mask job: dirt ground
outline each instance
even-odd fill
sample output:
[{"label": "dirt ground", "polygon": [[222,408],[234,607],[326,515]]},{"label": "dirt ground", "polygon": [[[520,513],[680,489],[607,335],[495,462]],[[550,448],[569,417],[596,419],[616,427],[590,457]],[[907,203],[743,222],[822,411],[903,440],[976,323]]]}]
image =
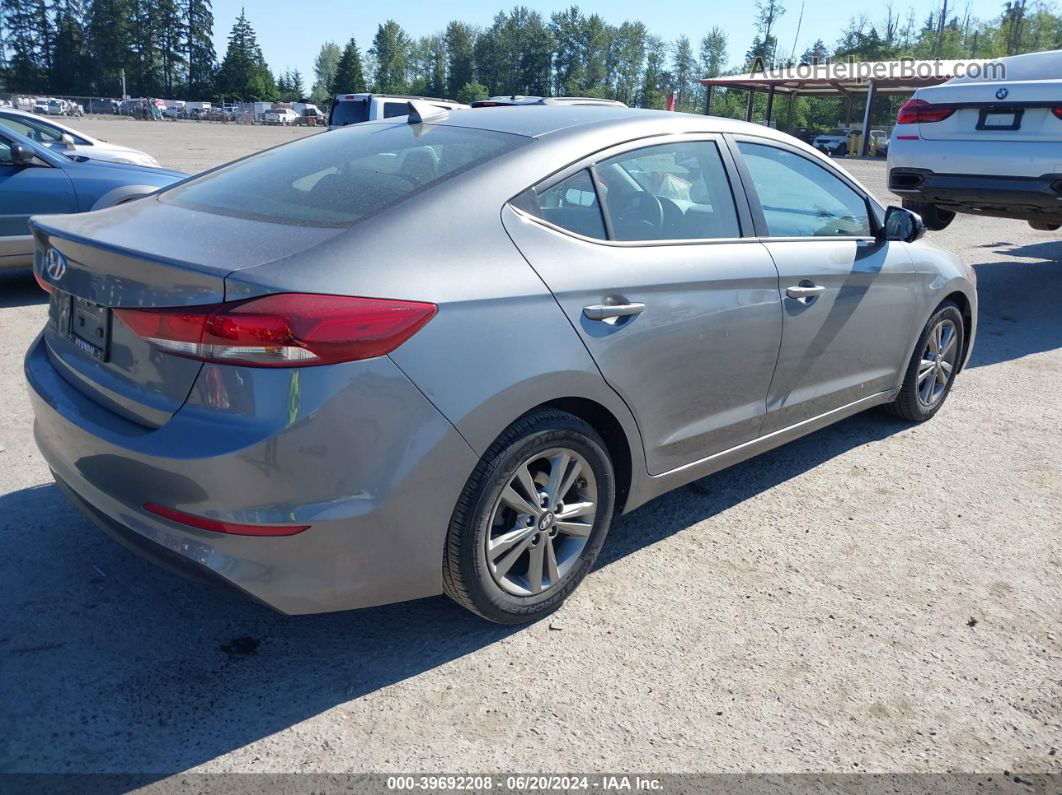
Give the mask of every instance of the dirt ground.
[{"label": "dirt ground", "polygon": [[[1059,233],[1035,232],[1022,222],[964,217],[929,238],[976,267],[982,315],[973,359],[937,418],[914,427],[871,411],[658,499],[616,522],[595,571],[557,615],[534,626],[511,630],[482,623],[443,598],[343,614],[293,618],[204,590],[143,562],[100,534],[61,497],[33,444],[31,413],[21,372],[21,357],[45,319],[45,300],[27,272],[0,273],[0,592],[1,771],[482,771],[775,772],[1062,771],[1062,253]],[[167,165],[194,171],[302,134],[301,129],[84,119],[86,132],[150,151]],[[884,161],[858,161],[850,169],[884,199]]]}]

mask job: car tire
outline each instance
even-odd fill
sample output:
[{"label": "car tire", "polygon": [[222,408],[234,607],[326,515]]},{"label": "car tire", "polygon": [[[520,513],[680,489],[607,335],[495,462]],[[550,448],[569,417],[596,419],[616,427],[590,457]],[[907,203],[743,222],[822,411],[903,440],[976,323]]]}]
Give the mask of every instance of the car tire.
[{"label": "car tire", "polygon": [[965,341],[965,329],[962,314],[953,302],[947,301],[940,305],[927,322],[919,337],[905,374],[903,385],[894,401],[885,408],[893,415],[912,422],[923,422],[933,417],[943,404],[950,392],[961,364]]},{"label": "car tire", "polygon": [[[443,591],[459,604],[488,620],[505,625],[535,621],[555,611],[592,568],[611,524],[615,495],[615,472],[604,441],[590,425],[572,414],[552,409],[540,409],[526,415],[509,426],[488,449],[472,473],[455,507],[443,551]],[[538,490],[537,505],[531,506],[527,498],[529,491]]]},{"label": "car tire", "polygon": [[907,200],[903,200],[902,207],[920,215],[927,229],[931,231],[940,231],[944,229],[954,220],[956,213],[952,211],[944,210],[935,205],[931,204]]},{"label": "car tire", "polygon": [[1039,231],[1051,232],[1056,231],[1062,228],[1062,224],[1044,221],[1030,220],[1028,223],[1032,229]]}]

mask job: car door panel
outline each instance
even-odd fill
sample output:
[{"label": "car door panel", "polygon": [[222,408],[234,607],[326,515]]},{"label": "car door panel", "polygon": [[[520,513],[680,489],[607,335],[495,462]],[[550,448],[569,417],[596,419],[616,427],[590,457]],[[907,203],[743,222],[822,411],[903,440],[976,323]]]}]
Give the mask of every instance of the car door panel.
[{"label": "car door panel", "polygon": [[[608,382],[625,401],[638,421],[650,474],[668,471],[753,439],[758,435],[765,413],[765,398],[777,357],[782,321],[777,272],[767,250],[755,240],[652,246],[607,245],[578,239],[507,207],[503,211],[503,221],[514,242],[548,286]],[[635,316],[592,321],[583,308],[611,303],[645,304],[645,309]]]},{"label": "car door panel", "polygon": [[762,433],[774,432],[899,385],[912,334],[918,300],[911,258],[904,243],[880,241],[875,233],[880,220],[867,196],[856,184],[817,157],[785,143],[748,136],[734,136],[734,153],[757,225],[757,229],[779,272],[779,294],[783,307],[783,330],[776,371],[767,398],[767,416]]},{"label": "car door panel", "polygon": [[10,265],[26,263],[32,252],[32,239],[28,226],[28,218],[35,214],[77,212],[77,199],[69,177],[62,169],[44,165],[16,165],[10,162],[10,142],[0,137],[0,258],[7,260],[4,264]]},{"label": "car door panel", "polygon": [[[780,272],[779,290],[784,310],[783,333],[776,372],[767,399],[768,418],[764,426],[764,433],[775,431],[898,385],[912,334],[917,298],[910,259],[903,245],[869,241],[808,239],[764,242]],[[808,282],[825,289],[810,301],[788,297],[786,288]]]}]

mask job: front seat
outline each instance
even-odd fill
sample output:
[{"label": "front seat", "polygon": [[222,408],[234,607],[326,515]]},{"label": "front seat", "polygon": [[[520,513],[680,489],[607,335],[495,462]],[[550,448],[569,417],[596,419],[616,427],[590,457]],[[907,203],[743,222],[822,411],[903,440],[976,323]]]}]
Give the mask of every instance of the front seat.
[{"label": "front seat", "polygon": [[414,186],[418,188],[435,180],[438,175],[438,157],[434,151],[428,147],[408,151],[404,158],[399,172],[401,176],[409,180]]}]

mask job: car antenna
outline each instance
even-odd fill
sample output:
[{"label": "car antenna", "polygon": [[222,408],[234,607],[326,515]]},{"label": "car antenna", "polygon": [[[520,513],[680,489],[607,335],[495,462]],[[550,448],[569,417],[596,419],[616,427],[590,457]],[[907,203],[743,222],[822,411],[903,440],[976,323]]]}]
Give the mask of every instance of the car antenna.
[{"label": "car antenna", "polygon": [[429,103],[417,100],[407,100],[408,112],[407,124],[419,124],[431,119],[444,117],[448,115],[448,111],[444,108],[438,107]]}]

